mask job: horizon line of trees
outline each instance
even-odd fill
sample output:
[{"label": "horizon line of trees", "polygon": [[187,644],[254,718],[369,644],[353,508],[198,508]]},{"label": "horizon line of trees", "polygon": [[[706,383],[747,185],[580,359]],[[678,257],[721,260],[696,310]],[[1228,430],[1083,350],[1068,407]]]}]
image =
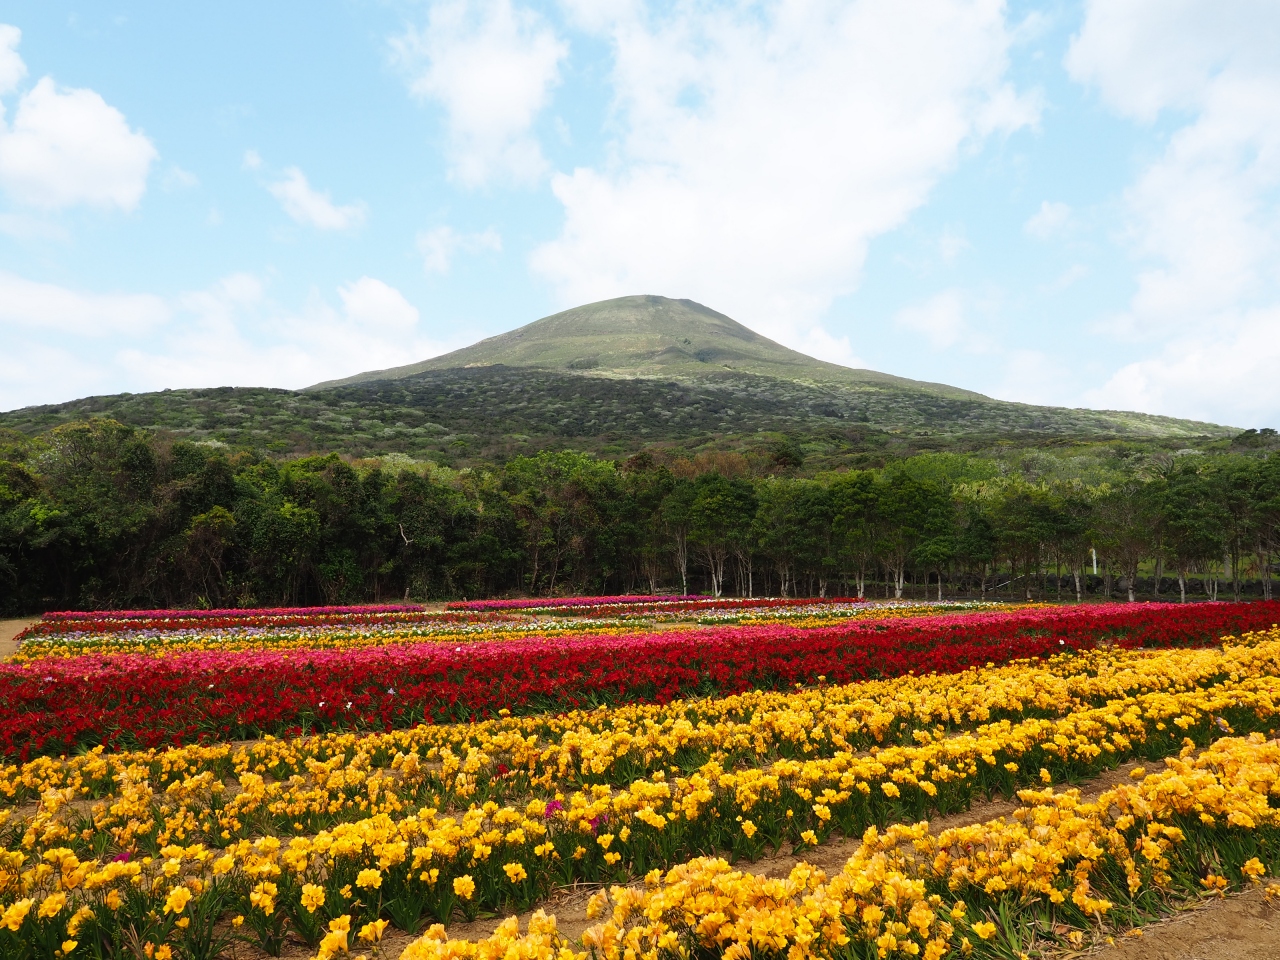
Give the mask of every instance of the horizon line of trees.
[{"label": "horizon line of trees", "polygon": [[616,463],[573,452],[545,452],[480,471],[348,462],[334,454],[283,461],[155,435],[102,418],[59,427],[34,440],[11,435],[0,441],[0,612],[15,614],[62,608],[294,605],[487,597],[515,593],[538,595],[679,591],[742,596],[904,595],[1049,598],[1125,596],[1134,601],[1141,583],[1158,596],[1272,595],[1272,563],[1280,547],[1280,454],[1137,457],[1101,481],[1072,477],[1028,478],[981,457],[931,453],[868,469],[797,478],[798,454],[785,451],[764,475],[730,455],[698,461],[646,452]]}]

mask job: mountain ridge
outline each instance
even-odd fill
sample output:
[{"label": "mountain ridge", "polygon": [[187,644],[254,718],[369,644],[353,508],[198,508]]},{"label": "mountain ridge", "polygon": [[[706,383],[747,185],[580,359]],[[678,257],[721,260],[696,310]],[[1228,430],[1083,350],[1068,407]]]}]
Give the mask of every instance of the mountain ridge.
[{"label": "mountain ridge", "polygon": [[418,362],[314,384],[302,392],[313,392],[380,382],[409,380],[444,371],[504,366],[516,369],[536,369],[601,378],[666,380],[710,386],[729,373],[771,379],[843,393],[887,392],[909,402],[911,394],[991,406],[992,410],[1072,413],[1092,433],[1109,421],[1119,434],[1202,436],[1226,436],[1238,430],[1228,426],[1140,412],[1043,406],[1004,401],[951,385],[914,380],[866,369],[850,368],[814,358],[764,337],[728,316],[695,301],[650,295],[633,295],[587,304],[556,313],[443,355]]},{"label": "mountain ridge", "polygon": [[790,441],[803,443],[809,463],[835,468],[926,449],[990,449],[1011,444],[1154,442],[1162,449],[1209,448],[1238,434],[1237,428],[1136,412],[1043,407],[997,400],[972,391],[829,364],[785,347],[698,303],[647,296],[604,301],[562,312],[440,357],[315,385],[300,391],[260,388],[201,388],[94,397],[0,413],[0,442],[5,427],[30,437],[69,422],[101,416],[180,438],[290,456],[331,451],[355,457],[405,456],[456,465],[486,463],[547,449],[578,449],[609,457],[624,457],[651,446],[696,451],[755,450]]}]

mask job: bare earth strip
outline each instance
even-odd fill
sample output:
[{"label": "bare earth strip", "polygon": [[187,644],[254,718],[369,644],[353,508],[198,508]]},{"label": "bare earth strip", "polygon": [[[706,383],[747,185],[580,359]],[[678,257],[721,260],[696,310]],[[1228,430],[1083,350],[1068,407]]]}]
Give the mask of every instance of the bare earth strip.
[{"label": "bare earth strip", "polygon": [[38,618],[25,618],[27,619],[0,620],[0,658],[6,657],[17,651],[17,644],[14,639],[20,632],[30,625],[36,622]]},{"label": "bare earth strip", "polygon": [[1262,888],[1258,887],[1221,899],[1214,898],[1201,901],[1170,917],[1144,927],[1141,938],[1122,938],[1112,945],[1079,955],[1102,960],[1276,960],[1280,955],[1280,904],[1264,897]]}]

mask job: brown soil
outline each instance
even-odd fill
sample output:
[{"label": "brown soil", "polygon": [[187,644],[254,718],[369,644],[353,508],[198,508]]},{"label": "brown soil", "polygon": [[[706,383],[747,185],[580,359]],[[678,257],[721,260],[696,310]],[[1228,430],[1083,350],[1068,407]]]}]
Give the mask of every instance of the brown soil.
[{"label": "brown soil", "polygon": [[1260,886],[1220,899],[1215,897],[1192,903],[1174,915],[1141,928],[1142,935],[1117,938],[1113,944],[1105,944],[1075,956],[1095,958],[1099,960],[1276,960],[1280,955],[1280,902],[1266,898]]},{"label": "brown soil", "polygon": [[17,644],[14,638],[31,624],[37,622],[38,618],[29,618],[25,619],[0,620],[0,658],[6,657],[16,652]]}]

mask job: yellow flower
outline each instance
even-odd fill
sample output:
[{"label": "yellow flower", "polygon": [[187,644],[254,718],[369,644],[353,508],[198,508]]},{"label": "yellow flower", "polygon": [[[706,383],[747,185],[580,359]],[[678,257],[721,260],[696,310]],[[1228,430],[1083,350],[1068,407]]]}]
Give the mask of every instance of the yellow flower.
[{"label": "yellow flower", "polygon": [[186,886],[179,886],[172,889],[167,896],[164,907],[164,913],[181,914],[192,897],[191,891]]},{"label": "yellow flower", "polygon": [[453,884],[453,890],[455,894],[461,897],[465,900],[470,900],[474,894],[476,888],[476,884],[470,875],[464,875],[454,879]]},{"label": "yellow flower", "polygon": [[78,945],[78,941],[71,939],[62,942],[62,950],[63,954],[69,954],[75,950]]},{"label": "yellow flower", "polygon": [[750,839],[757,833],[758,829],[754,823],[750,820],[744,820],[742,824],[742,829],[747,838]]},{"label": "yellow flower", "polygon": [[27,898],[16,902],[4,911],[3,916],[0,920],[0,924],[11,931],[17,933],[34,903],[32,899]]},{"label": "yellow flower", "polygon": [[518,883],[528,878],[527,872],[523,864],[518,862],[512,862],[504,865],[503,869],[510,881],[514,883]]},{"label": "yellow flower", "polygon": [[249,897],[250,903],[264,914],[269,916],[274,913],[274,899],[278,891],[275,883],[264,881],[256,886],[251,892]]},{"label": "yellow flower", "polygon": [[66,896],[64,892],[59,891],[50,895],[44,899],[39,908],[38,913],[38,918],[45,919],[54,917],[66,907]]},{"label": "yellow flower", "polygon": [[1241,871],[1255,883],[1259,882],[1259,878],[1266,874],[1266,868],[1256,856],[1242,864]]},{"label": "yellow flower", "polygon": [[314,913],[316,909],[324,905],[325,899],[325,892],[323,888],[314,884],[303,884],[301,902],[303,907],[310,913]]},{"label": "yellow flower", "polygon": [[987,921],[980,921],[972,925],[972,931],[985,941],[991,939],[996,933],[996,926],[993,922]]},{"label": "yellow flower", "polygon": [[376,869],[364,869],[359,872],[356,882],[357,886],[364,889],[376,889],[380,888],[382,881],[382,876],[380,871]]},{"label": "yellow flower", "polygon": [[360,939],[370,943],[375,943],[381,940],[383,933],[389,922],[384,919],[380,919],[367,924],[360,930],[359,935]]}]

